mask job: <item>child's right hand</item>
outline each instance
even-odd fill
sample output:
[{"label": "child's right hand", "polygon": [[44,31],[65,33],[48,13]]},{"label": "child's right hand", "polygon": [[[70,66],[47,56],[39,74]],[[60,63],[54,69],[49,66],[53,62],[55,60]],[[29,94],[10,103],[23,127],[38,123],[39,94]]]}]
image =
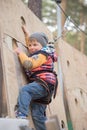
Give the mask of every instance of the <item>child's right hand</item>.
[{"label": "child's right hand", "polygon": [[13,51],[15,51],[18,56],[21,52],[22,52],[20,48],[17,48]]},{"label": "child's right hand", "polygon": [[29,33],[25,25],[22,25],[22,29],[24,33],[24,34],[29,36]]}]

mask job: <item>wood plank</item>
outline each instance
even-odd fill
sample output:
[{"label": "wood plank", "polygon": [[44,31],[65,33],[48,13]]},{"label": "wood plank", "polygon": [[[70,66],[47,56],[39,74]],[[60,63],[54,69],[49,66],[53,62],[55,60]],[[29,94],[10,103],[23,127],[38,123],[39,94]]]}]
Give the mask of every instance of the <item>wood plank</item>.
[{"label": "wood plank", "polygon": [[[17,43],[18,46],[25,50],[25,49],[22,45],[22,44],[25,45],[25,42],[24,35],[21,28],[22,24],[22,19],[20,18],[24,18],[26,25],[30,32],[30,34],[37,31],[40,32],[45,32],[50,40],[54,40],[52,38],[52,34],[42,22],[20,1],[22,0],[4,0],[6,1],[1,0],[0,3],[0,23],[4,31],[3,33],[2,44],[2,54],[3,72],[4,72],[3,74],[6,91],[7,104],[8,108],[8,115],[12,117],[14,117],[14,106],[17,100],[18,90],[23,84],[27,83],[26,79],[18,59],[14,54],[12,49],[14,49],[13,43],[13,39],[16,39]],[[48,117],[53,115],[57,114],[61,126],[62,119],[64,121],[66,130],[67,130],[67,123],[66,118],[63,101],[62,93],[59,84],[59,88],[56,99],[49,105],[49,108],[51,109],[47,109],[47,115]],[[21,75],[18,77],[19,73]],[[2,16],[2,12],[3,10],[3,14]],[[56,64],[55,66],[57,66]]]},{"label": "wood plank", "polygon": [[59,55],[61,59],[62,71],[63,75],[63,79],[65,94],[67,99],[70,115],[72,121],[73,127],[74,130],[86,130],[87,128],[87,97],[87,56],[86,56],[68,44],[61,39],[60,40],[58,43],[59,51]]},{"label": "wood plank", "polygon": [[25,76],[22,75],[24,74],[23,71],[22,67],[21,67],[17,56],[12,49],[13,49],[12,46],[12,38],[7,35],[4,35],[4,44],[2,46],[2,54],[3,60],[2,58],[4,76],[5,84],[7,94],[7,98],[8,104],[7,102],[8,108],[8,115],[13,117],[14,115],[14,106],[16,105],[18,93],[19,87],[23,86],[25,83]]},{"label": "wood plank", "polygon": [[2,117],[6,117],[7,113],[7,106],[6,93],[4,84],[3,71],[2,58],[1,54],[2,56],[2,50],[3,36],[3,30],[1,24],[0,25],[0,116]]},{"label": "wood plank", "polygon": [[29,128],[29,124],[28,120],[23,119],[25,120],[22,119],[18,119],[4,118],[0,118],[0,130],[18,130],[22,129],[25,130],[31,130],[30,126]]},{"label": "wood plank", "polygon": [[55,116],[51,116],[46,122],[46,124],[45,122],[46,126],[47,130],[61,130],[58,118],[55,114]]},{"label": "wood plank", "polygon": [[[2,66],[1,57],[1,43],[0,45],[0,106],[2,106],[2,88],[3,76]],[[2,112],[2,107],[0,107],[0,117]],[[1,29],[0,31],[0,42],[1,40]]]}]

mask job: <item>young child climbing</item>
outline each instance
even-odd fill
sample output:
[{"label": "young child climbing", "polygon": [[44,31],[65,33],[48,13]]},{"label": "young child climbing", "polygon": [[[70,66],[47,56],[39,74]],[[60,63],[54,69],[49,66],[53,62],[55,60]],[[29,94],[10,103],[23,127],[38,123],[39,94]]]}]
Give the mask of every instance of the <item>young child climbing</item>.
[{"label": "young child climbing", "polygon": [[29,112],[31,109],[31,113],[32,117],[36,130],[46,130],[45,122],[46,120],[46,115],[45,113],[47,105],[48,104],[51,102],[52,94],[55,98],[56,93],[57,83],[58,83],[56,74],[54,72],[54,62],[58,61],[57,60],[57,57],[55,53],[55,49],[52,47],[47,46],[48,42],[48,38],[47,38],[46,34],[38,32],[34,33],[29,36],[29,34],[25,26],[22,27],[22,28],[25,35],[26,44],[28,48],[29,52],[29,56],[28,56],[18,48],[15,51],[17,54],[23,67],[28,78],[29,83],[22,87],[19,93],[17,104],[16,117],[19,118],[27,118],[28,114],[29,116]]}]

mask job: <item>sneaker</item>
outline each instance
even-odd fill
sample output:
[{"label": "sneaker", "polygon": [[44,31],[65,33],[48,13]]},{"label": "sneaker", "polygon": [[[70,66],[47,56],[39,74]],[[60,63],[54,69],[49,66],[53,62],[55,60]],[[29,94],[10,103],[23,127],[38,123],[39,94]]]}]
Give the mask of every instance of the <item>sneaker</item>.
[{"label": "sneaker", "polygon": [[21,119],[27,119],[27,117],[24,113],[16,111],[15,113],[16,117],[16,118]]}]

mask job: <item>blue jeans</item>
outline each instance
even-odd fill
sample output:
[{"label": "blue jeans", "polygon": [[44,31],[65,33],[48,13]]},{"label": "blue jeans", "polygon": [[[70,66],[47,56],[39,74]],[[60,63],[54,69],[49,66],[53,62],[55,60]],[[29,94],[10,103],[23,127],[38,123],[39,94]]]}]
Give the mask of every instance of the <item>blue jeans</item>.
[{"label": "blue jeans", "polygon": [[36,130],[46,130],[45,124],[46,118],[45,112],[46,110],[46,105],[34,102],[32,100],[41,98],[42,97],[47,96],[47,92],[46,89],[36,82],[31,82],[33,83],[30,83],[22,87],[20,90],[18,98],[18,111],[19,111],[27,115],[29,114],[30,108],[31,106],[31,113],[32,117]]}]

